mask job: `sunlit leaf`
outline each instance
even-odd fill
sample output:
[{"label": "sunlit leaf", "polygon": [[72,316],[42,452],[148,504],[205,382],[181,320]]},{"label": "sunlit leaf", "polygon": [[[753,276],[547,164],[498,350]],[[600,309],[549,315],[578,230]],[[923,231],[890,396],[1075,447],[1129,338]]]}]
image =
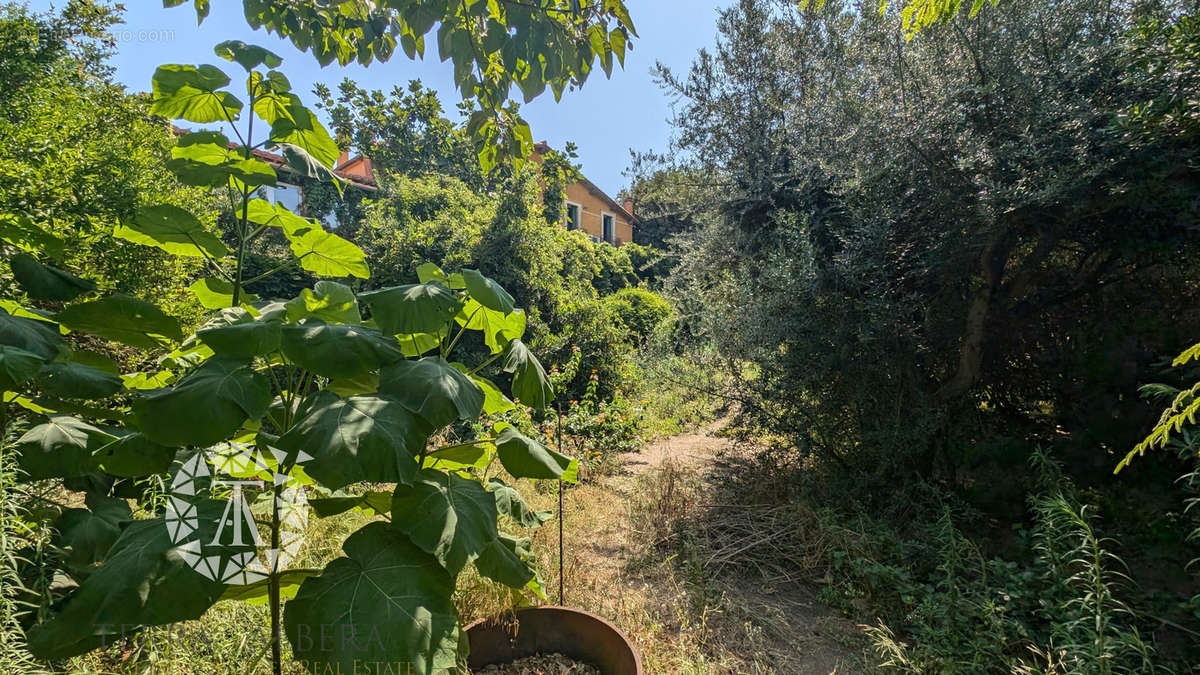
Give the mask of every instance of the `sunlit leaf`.
[{"label": "sunlit leaf", "polygon": [[332,167],[336,162],[340,154],[340,150],[328,131],[314,114],[301,103],[298,98],[292,97],[284,111],[278,111],[276,119],[271,123],[270,140],[275,143],[286,144],[301,149],[326,167]]},{"label": "sunlit leaf", "polygon": [[223,122],[237,119],[244,104],[229,92],[218,90],[229,84],[229,78],[216,67],[209,65],[196,66],[176,64],[158,66],[152,79],[152,100],[151,113],[169,118],[182,119],[198,123]]},{"label": "sunlit leaf", "polygon": [[[231,307],[233,303],[233,284],[225,280],[213,277],[204,277],[190,285],[188,289],[206,309],[221,309]],[[257,300],[257,296],[248,293],[243,289],[241,296],[241,302],[251,303]]]},{"label": "sunlit leaf", "polygon": [[313,318],[328,323],[358,324],[362,322],[357,300],[352,290],[346,285],[332,281],[322,280],[316,283],[313,289],[302,289],[298,297],[285,304],[287,321],[298,322],[303,319]]},{"label": "sunlit leaf", "polygon": [[8,243],[30,253],[47,255],[61,259],[64,254],[66,244],[59,238],[47,232],[28,218],[9,214],[0,214],[0,240]]},{"label": "sunlit leaf", "polygon": [[299,260],[302,268],[318,276],[333,277],[344,277],[351,276],[366,279],[370,276],[365,253],[356,245],[332,233],[326,231],[318,225],[311,226],[291,231],[285,230],[292,252]]},{"label": "sunlit leaf", "polygon": [[188,211],[173,205],[164,204],[140,208],[129,225],[119,224],[114,231],[114,236],[139,244],[156,247],[174,255],[198,257],[206,255],[217,259],[230,253],[219,238],[206,230],[201,222]]},{"label": "sunlit leaf", "polygon": [[455,318],[459,324],[470,330],[476,330],[483,333],[484,341],[493,354],[500,353],[510,341],[523,337],[526,327],[526,316],[523,310],[516,309],[506,314],[487,308],[473,299],[468,299]]}]

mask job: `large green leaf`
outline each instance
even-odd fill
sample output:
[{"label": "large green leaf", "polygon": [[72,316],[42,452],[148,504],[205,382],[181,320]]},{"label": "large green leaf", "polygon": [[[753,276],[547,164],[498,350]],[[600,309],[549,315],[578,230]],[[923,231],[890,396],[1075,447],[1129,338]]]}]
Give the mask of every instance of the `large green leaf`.
[{"label": "large green leaf", "polygon": [[56,324],[24,316],[15,316],[0,307],[0,344],[16,348],[33,354],[47,361],[52,360],[62,353],[66,353],[67,349]]},{"label": "large green leaf", "polygon": [[120,366],[116,360],[110,357],[94,352],[83,350],[75,350],[70,353],[68,357],[71,362],[89,366],[98,370],[116,375],[120,375]]},{"label": "large green leaf", "polygon": [[196,336],[211,348],[216,355],[236,358],[247,359],[272,353],[280,350],[281,336],[281,324],[277,321],[264,321],[260,320],[243,322],[230,325],[203,329],[197,332]]},{"label": "large green leaf", "polygon": [[432,282],[394,287],[360,294],[360,299],[371,308],[372,317],[383,333],[395,335],[431,334],[440,332],[458,312],[461,304],[458,296],[440,283]]},{"label": "large green leaf", "polygon": [[69,306],[54,316],[56,320],[69,328],[117,341],[131,346],[150,349],[158,348],[170,340],[182,340],[182,334],[178,321],[151,304],[128,296],[116,294],[101,299]]},{"label": "large green leaf", "polygon": [[101,565],[88,575],[62,609],[45,622],[34,626],[27,632],[29,648],[37,658],[59,660],[90,651],[139,625],[161,625],[198,618],[221,597],[224,586],[201,575],[188,565],[190,549],[198,541],[211,541],[225,506],[225,502],[207,501],[199,505],[199,530],[185,543],[173,543],[163,518],[139,520],[127,525]]},{"label": "large green leaf", "polygon": [[0,214],[0,240],[8,243],[22,250],[30,253],[47,255],[59,259],[63,257],[66,245],[62,240],[47,232],[27,217],[10,214]]},{"label": "large green leaf", "polygon": [[295,326],[283,326],[281,340],[283,353],[289,361],[319,375],[330,378],[352,378],[405,358],[396,340],[368,327],[344,324],[336,325],[313,322]]},{"label": "large green leaf", "polygon": [[411,410],[421,415],[435,427],[443,427],[457,420],[474,420],[481,415],[485,398],[484,393],[476,383],[441,358],[435,356],[413,361],[401,361],[385,368],[380,375],[380,393],[392,396]]},{"label": "large green leaf", "polygon": [[535,583],[535,575],[518,551],[521,547],[529,545],[529,540],[518,539],[500,532],[498,537],[489,542],[487,547],[481,552],[475,563],[481,575],[513,588],[529,587],[543,597],[539,584]]},{"label": "large green leaf", "polygon": [[[233,284],[222,279],[211,277],[204,277],[191,284],[188,289],[206,309],[220,309],[232,307],[233,302]],[[257,300],[257,296],[246,293],[244,288],[240,299],[242,303],[251,303]]]},{"label": "large green leaf", "polygon": [[312,222],[292,212],[279,203],[274,204],[264,199],[256,198],[250,200],[246,205],[247,219],[251,222],[270,227],[278,227],[286,233],[309,229],[318,226]]},{"label": "large green leaf", "polygon": [[422,333],[403,335],[398,335],[397,338],[406,357],[413,358],[422,356],[438,348],[444,341],[448,333],[448,326],[445,331],[437,333]]},{"label": "large green leaf", "polygon": [[561,479],[568,482],[577,482],[578,461],[547,448],[517,431],[516,427],[506,426],[495,439],[498,455],[506,471],[511,475],[517,478],[550,479]]},{"label": "large green leaf", "polygon": [[554,396],[553,387],[541,364],[520,339],[514,339],[509,342],[504,356],[503,367],[504,372],[514,373],[512,388],[513,397],[522,403],[540,411],[545,409]]},{"label": "large green leaf", "polygon": [[[220,599],[237,601],[252,605],[267,605],[269,601],[269,588],[270,580],[265,578],[250,584],[228,586]],[[296,596],[304,580],[319,575],[322,571],[311,569],[290,569],[279,574],[280,599],[286,601]]]},{"label": "large green leaf", "polygon": [[378,392],[378,372],[370,372],[347,378],[339,378],[331,379],[325,389],[343,397],[366,394],[374,394]]},{"label": "large green leaf", "polygon": [[188,211],[169,203],[139,208],[130,225],[119,224],[114,231],[114,236],[136,243],[159,248],[173,255],[195,257],[209,256],[218,259],[230,252],[219,238],[204,229],[203,224]]},{"label": "large green leaf", "polygon": [[254,102],[254,112],[270,126],[280,119],[291,116],[292,111],[303,109],[303,104],[298,97],[288,91],[282,92],[272,92],[262,93]]},{"label": "large green leaf", "polygon": [[489,278],[484,276],[476,270],[464,269],[462,275],[468,294],[484,306],[506,315],[514,310],[515,304],[511,295],[497,283]]},{"label": "large green leaf", "polygon": [[422,550],[433,555],[455,577],[466,565],[474,561],[485,548],[497,538],[497,511],[495,498],[477,481],[433,469],[423,469],[411,484],[397,486],[393,496],[391,527],[406,534]]},{"label": "large green leaf", "polygon": [[293,174],[315,179],[321,182],[331,183],[340,196],[343,190],[342,181],[331,169],[311,155],[303,148],[287,143],[279,143],[274,146],[280,151]]},{"label": "large green leaf", "polygon": [[136,399],[133,406],[137,426],[148,438],[160,444],[172,446],[194,445],[199,446],[211,445],[228,438],[248,420],[257,420],[263,416],[271,400],[271,389],[267,378],[244,360],[215,357],[208,360],[172,386],[152,391]]},{"label": "large green leaf", "polygon": [[37,381],[39,386],[44,393],[60,398],[96,399],[110,396],[125,390],[122,378],[115,374],[75,362],[57,362],[46,365],[39,373]]},{"label": "large green leaf", "polygon": [[430,262],[426,262],[417,267],[418,278],[421,283],[438,282],[454,290],[462,290],[466,288],[462,273],[447,274],[440,267],[435,264]]},{"label": "large green leaf", "polygon": [[286,303],[286,316],[289,322],[298,322],[303,319],[314,318],[329,323],[358,324],[362,322],[357,300],[352,290],[346,285],[334,281],[322,280],[316,283],[313,289],[302,289],[299,296]]},{"label": "large green leaf", "polygon": [[303,451],[313,458],[304,463],[305,471],[327,488],[338,489],[350,484],[365,481],[380,483],[408,483],[417,472],[416,457],[424,447],[430,430],[422,420],[396,401],[381,396],[354,396],[343,399],[328,391],[320,391],[306,399],[301,408],[307,412],[278,442],[278,447],[292,452]]},{"label": "large green leaf", "polygon": [[16,390],[17,386],[31,379],[45,363],[45,359],[37,355],[20,348],[7,345],[0,345],[0,391]]},{"label": "large green leaf", "polygon": [[[503,413],[515,409],[516,405],[504,395],[500,389],[488,379],[475,375],[469,375],[485,394],[483,409],[484,414],[490,415]],[[458,367],[462,364],[451,364],[466,373],[465,366]]]},{"label": "large green leaf", "polygon": [[276,186],[277,176],[273,168],[262,160],[252,156],[247,157],[245,151],[232,147],[226,135],[212,131],[197,131],[180,136],[171,152],[172,159],[165,164],[183,183],[196,186],[224,187],[231,177],[250,187],[258,187],[263,185]]},{"label": "large green leaf", "polygon": [[489,464],[494,453],[494,444],[489,440],[452,445],[440,448],[427,454],[422,468],[435,468],[452,471],[472,469],[485,469]]},{"label": "large green leaf", "polygon": [[92,457],[92,451],[116,439],[110,433],[74,417],[63,415],[50,416],[48,421],[29,430],[16,442],[19,452],[18,465],[31,481],[48,478],[81,476],[95,470],[96,464]]},{"label": "large green leaf", "polygon": [[152,78],[152,113],[169,118],[182,119],[199,123],[224,122],[236,119],[244,105],[231,93],[218,90],[229,84],[229,78],[215,66],[207,65],[196,66],[175,64],[158,66]]},{"label": "large green leaf", "polygon": [[498,478],[490,478],[489,487],[495,499],[497,510],[500,514],[507,516],[520,525],[527,528],[540,526],[553,517],[553,511],[535,511],[528,506],[521,494]]},{"label": "large green leaf", "polygon": [[93,282],[76,277],[62,270],[40,263],[31,255],[24,253],[18,253],[9,260],[14,278],[29,297],[33,299],[55,301],[69,301],[83,293],[92,291],[96,287]]},{"label": "large green leaf", "polygon": [[275,143],[287,144],[301,149],[327,167],[333,167],[340,154],[340,150],[332,137],[316,116],[300,102],[298,98],[292,97],[286,109],[280,112],[272,124],[270,132],[270,140]]},{"label": "large green leaf", "polygon": [[329,497],[321,498],[309,498],[308,503],[314,514],[322,518],[338,515],[345,512],[356,509],[363,511],[370,515],[384,515],[390,513],[392,506],[392,493],[386,492],[369,492],[359,495],[346,494],[339,491]]},{"label": "large green leaf", "polygon": [[506,314],[485,307],[473,299],[468,299],[456,317],[456,321],[468,329],[482,331],[485,343],[494,355],[501,352],[508,343],[523,336],[526,326],[526,316],[523,310],[515,310]]},{"label": "large green leaf", "polygon": [[313,224],[308,227],[289,231],[285,229],[285,236],[289,239],[291,251],[299,259],[301,267],[317,276],[332,277],[345,277],[350,276],[367,279],[370,275],[365,253],[356,245],[324,229],[318,225]]},{"label": "large green leaf", "polygon": [[235,62],[242,66],[246,71],[251,71],[260,65],[265,65],[269,68],[277,68],[282,62],[281,57],[262,47],[248,44],[239,40],[230,40],[219,44],[213,49],[216,55],[227,60]]},{"label": "large green leaf", "polygon": [[142,433],[114,431],[118,437],[92,452],[93,461],[105,472],[116,476],[137,478],[167,472],[176,454],[176,448],[166,446],[153,442]]},{"label": "large green leaf", "polygon": [[67,560],[76,568],[84,567],[102,560],[118,539],[123,525],[133,521],[133,515],[126,500],[101,496],[95,493],[88,493],[85,499],[86,509],[66,509],[54,524],[60,535],[61,542],[68,552]]},{"label": "large green leaf", "polygon": [[[342,546],[348,557],[333,560],[319,577],[305,579],[296,597],[285,605],[284,626],[295,658],[352,673],[356,664],[376,662],[390,665],[397,672],[426,675],[457,667],[459,633],[458,618],[453,604],[454,580],[434,558],[414,545],[407,537],[379,522],[369,524],[349,537]],[[324,626],[333,635],[352,635],[356,639],[321,641],[321,631]]]}]

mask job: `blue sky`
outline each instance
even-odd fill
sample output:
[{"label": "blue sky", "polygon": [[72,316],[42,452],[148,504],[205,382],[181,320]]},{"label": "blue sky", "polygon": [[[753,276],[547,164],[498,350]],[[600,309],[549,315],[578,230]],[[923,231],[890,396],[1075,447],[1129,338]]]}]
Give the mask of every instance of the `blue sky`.
[{"label": "blue sky", "polygon": [[[670,101],[654,83],[650,71],[657,60],[677,70],[686,70],[698,49],[713,44],[718,7],[729,5],[733,0],[626,0],[640,35],[622,70],[615,70],[610,81],[598,69],[581,90],[566,93],[558,104],[548,92],[523,108],[524,117],[530,122],[535,140],[547,140],[554,148],[575,141],[586,176],[611,195],[627,184],[622,172],[629,165],[629,151],[664,150],[669,133]],[[320,68],[311,55],[298,52],[290,44],[264,32],[250,30],[241,14],[241,1],[215,0],[211,16],[198,28],[191,4],[165,10],[157,0],[126,0],[126,24],[117,32],[118,50],[113,61],[118,79],[132,90],[148,91],[153,70],[161,63],[215,63],[233,76],[241,69],[214,56],[211,48],[225,39],[239,39],[271,48],[285,58],[282,69],[303,97],[317,81],[334,86],[348,76],[366,88],[387,90],[416,78],[438,91],[445,107],[453,118],[458,97],[453,85],[450,63],[441,63],[435,54],[428,52],[424,61],[408,61],[399,50],[390,62],[363,67],[357,66]],[[29,4],[34,11],[64,4],[64,0],[35,0]]]}]

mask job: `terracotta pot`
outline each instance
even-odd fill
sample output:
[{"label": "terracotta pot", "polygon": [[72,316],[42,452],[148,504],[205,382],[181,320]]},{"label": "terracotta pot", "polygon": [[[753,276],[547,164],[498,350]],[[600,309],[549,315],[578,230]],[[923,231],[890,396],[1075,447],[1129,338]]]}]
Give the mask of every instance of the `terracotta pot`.
[{"label": "terracotta pot", "polygon": [[472,669],[504,664],[537,654],[559,653],[597,667],[606,675],[641,675],[643,671],[639,652],[618,629],[606,620],[584,611],[559,606],[543,606],[516,610],[515,618],[510,615],[500,620],[486,620],[473,623],[466,628],[470,647],[468,662]]}]

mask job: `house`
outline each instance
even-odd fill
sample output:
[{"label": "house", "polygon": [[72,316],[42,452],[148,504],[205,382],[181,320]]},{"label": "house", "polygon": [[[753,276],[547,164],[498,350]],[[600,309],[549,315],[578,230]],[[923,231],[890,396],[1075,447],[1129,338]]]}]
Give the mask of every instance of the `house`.
[{"label": "house", "polygon": [[[277,177],[276,186],[264,186],[259,189],[259,196],[274,204],[278,203],[292,211],[310,217],[319,218],[331,225],[336,225],[336,215],[312,213],[305,206],[303,191],[299,184],[303,182],[293,176],[293,171],[282,156],[261,150],[253,150],[254,156],[270,165],[276,172]],[[377,191],[378,187],[370,168],[369,161],[361,157],[351,161],[344,151],[333,171],[348,187],[370,194]]]},{"label": "house", "polygon": [[[566,193],[563,225],[570,230],[581,230],[597,242],[607,242],[616,246],[632,242],[638,221],[633,211],[633,202],[627,199],[622,205],[610,197],[588,179],[583,179],[566,187]],[[300,189],[286,181],[290,171],[282,157],[262,151],[255,151],[256,156],[272,165],[279,175],[278,188],[263,188],[264,197],[273,203],[277,202],[294,211],[303,212],[303,196]],[[352,187],[371,193],[378,189],[370,159],[360,156],[351,157],[344,151],[335,165],[334,172]],[[532,159],[540,163],[543,155],[551,149],[545,142],[536,143]]]},{"label": "house", "polygon": [[[579,181],[568,185],[566,189],[564,225],[570,230],[581,230],[592,237],[595,242],[604,241],[617,246],[634,241],[634,230],[638,223],[632,200],[626,200],[622,205],[610,197],[585,177]],[[543,155],[551,150],[545,141],[535,144],[533,160],[540,163]]]}]

